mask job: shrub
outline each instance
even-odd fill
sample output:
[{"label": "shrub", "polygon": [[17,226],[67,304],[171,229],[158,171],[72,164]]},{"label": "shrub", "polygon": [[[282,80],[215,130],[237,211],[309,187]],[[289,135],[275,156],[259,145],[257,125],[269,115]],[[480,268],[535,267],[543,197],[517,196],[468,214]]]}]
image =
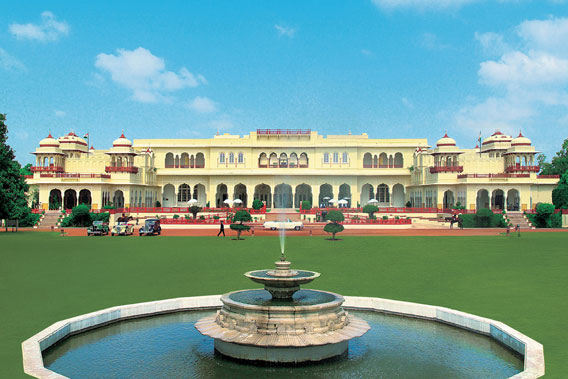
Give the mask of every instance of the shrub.
[{"label": "shrub", "polygon": [[368,204],[364,206],[362,210],[363,212],[368,214],[370,219],[373,219],[375,211],[376,212],[378,212],[379,208],[377,206],[370,204]]},{"label": "shrub", "polygon": [[493,214],[491,210],[486,208],[482,208],[477,211],[474,217],[474,222],[476,227],[490,227]]},{"label": "shrub", "polygon": [[384,220],[388,220],[388,216],[382,216],[383,221]]},{"label": "shrub", "polygon": [[256,210],[262,209],[264,205],[262,201],[259,199],[254,199],[252,203],[252,208]]},{"label": "shrub", "polygon": [[401,218],[399,216],[395,216],[395,219],[398,220]]},{"label": "shrub", "polygon": [[214,220],[218,220],[220,217],[218,215],[214,215],[213,218]]},{"label": "shrub", "polygon": [[406,202],[406,207],[409,208],[412,206],[411,202],[409,201]]},{"label": "shrub", "polygon": [[155,203],[155,207],[161,207],[161,202],[157,200]]},{"label": "shrub", "polygon": [[178,219],[180,216],[176,214],[174,214],[173,217],[173,219]]},{"label": "shrub", "polygon": [[238,240],[242,239],[240,238],[242,231],[250,230],[250,226],[243,224],[243,222],[247,222],[252,221],[252,218],[249,212],[245,210],[240,210],[235,213],[235,215],[232,220],[234,222],[230,224],[230,229],[235,230],[237,233],[237,240]]},{"label": "shrub", "polygon": [[109,222],[110,217],[110,213],[108,212],[102,212],[100,213],[91,213],[91,219],[93,222],[96,221],[101,221],[107,223]]},{"label": "shrub", "polygon": [[194,205],[189,207],[189,212],[193,214],[194,219],[196,219],[198,213],[201,212],[202,208],[196,205]]},{"label": "shrub", "polygon": [[23,212],[23,213],[18,220],[18,225],[21,227],[31,227],[37,224],[38,223],[41,216],[40,214],[36,214],[32,213],[30,209],[26,208]]},{"label": "shrub", "polygon": [[475,215],[469,214],[459,214],[458,216],[464,228],[474,228],[497,227],[505,227],[506,223],[503,215],[493,213],[490,209],[484,208],[478,210]]},{"label": "shrub", "polygon": [[111,203],[108,204],[102,207],[102,209],[116,209],[116,207]]},{"label": "shrub", "polygon": [[543,203],[539,203],[536,207],[536,213],[533,218],[534,222],[534,226],[540,228],[551,228],[553,223],[552,219],[554,214],[555,208],[553,204]]},{"label": "shrub", "polygon": [[71,221],[73,226],[77,226],[81,227],[90,226],[92,223],[92,219],[89,206],[84,204],[80,204],[72,209],[71,217],[72,219]]},{"label": "shrub", "polygon": [[312,207],[311,201],[305,200],[301,202],[301,207],[299,207],[303,210],[310,210]]},{"label": "shrub", "polygon": [[556,208],[560,209],[561,208],[568,208],[568,171],[562,175],[562,176],[556,188],[552,192],[552,201]]},{"label": "shrub", "polygon": [[187,220],[191,219],[191,216],[189,214],[185,214],[187,215],[184,215],[184,218]]},{"label": "shrub", "polygon": [[338,223],[345,220],[344,216],[342,212],[334,210],[327,212],[325,219],[331,222],[324,226],[324,231],[332,234],[332,240],[336,240],[335,235],[343,231],[344,229],[343,225]]},{"label": "shrub", "polygon": [[201,220],[205,220],[205,216],[203,215],[202,215],[198,218]]}]

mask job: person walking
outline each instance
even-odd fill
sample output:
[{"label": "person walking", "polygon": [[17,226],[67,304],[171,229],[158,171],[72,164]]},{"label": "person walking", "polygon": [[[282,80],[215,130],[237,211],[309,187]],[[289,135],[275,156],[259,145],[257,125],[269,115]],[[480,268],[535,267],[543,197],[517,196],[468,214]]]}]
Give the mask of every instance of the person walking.
[{"label": "person walking", "polygon": [[221,235],[222,233],[224,238],[225,237],[224,224],[222,220],[221,219],[220,225],[220,229],[218,235],[217,233],[217,237]]}]

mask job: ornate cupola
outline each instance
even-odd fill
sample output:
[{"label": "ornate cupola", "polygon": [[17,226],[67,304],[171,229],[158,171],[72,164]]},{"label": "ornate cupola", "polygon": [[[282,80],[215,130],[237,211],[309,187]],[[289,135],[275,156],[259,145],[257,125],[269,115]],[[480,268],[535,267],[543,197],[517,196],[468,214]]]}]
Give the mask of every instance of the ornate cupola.
[{"label": "ornate cupola", "polygon": [[430,173],[434,174],[438,173],[455,172],[459,173],[463,171],[463,166],[459,166],[459,154],[463,153],[456,145],[456,141],[448,135],[446,131],[445,135],[436,142],[436,147],[429,153],[434,156],[434,166],[430,167]]},{"label": "ornate cupola", "polygon": [[511,145],[512,137],[508,135],[504,134],[497,129],[492,135],[484,139],[482,143],[481,152],[484,153],[495,153],[497,157],[502,155]]},{"label": "ornate cupola", "polygon": [[120,137],[113,141],[113,147],[105,153],[111,156],[111,164],[105,168],[107,173],[114,172],[123,172],[136,174],[139,168],[134,166],[134,157],[138,155],[132,146],[132,142],[125,137],[123,132]]},{"label": "ornate cupola", "polygon": [[48,136],[40,141],[39,146],[33,153],[36,157],[36,165],[32,167],[32,172],[62,172],[63,170],[65,154],[61,150],[59,141],[53,137],[50,132]]},{"label": "ornate cupola", "polygon": [[68,134],[58,139],[60,146],[61,150],[69,157],[79,157],[83,153],[88,153],[88,145],[86,141],[82,138],[78,136],[73,132],[69,132]]},{"label": "ornate cupola", "polygon": [[534,164],[535,160],[535,155],[538,153],[532,145],[531,140],[524,136],[521,131],[518,136],[512,140],[510,146],[504,154],[505,158],[505,171],[508,173],[527,173],[540,171],[540,167]]}]

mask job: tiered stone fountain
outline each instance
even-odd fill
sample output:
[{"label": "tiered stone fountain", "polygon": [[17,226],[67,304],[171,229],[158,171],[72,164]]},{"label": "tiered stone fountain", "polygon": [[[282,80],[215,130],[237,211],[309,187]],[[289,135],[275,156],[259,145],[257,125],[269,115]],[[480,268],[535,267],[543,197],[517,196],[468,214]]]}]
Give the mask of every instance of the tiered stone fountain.
[{"label": "tiered stone fountain", "polygon": [[195,325],[202,334],[214,338],[214,347],[219,353],[236,359],[282,363],[296,363],[310,361],[318,361],[347,353],[349,340],[364,335],[370,328],[367,322],[351,315],[342,308],[344,300],[341,295],[325,291],[300,289],[300,285],[308,283],[321,275],[317,272],[290,269],[291,263],[282,255],[280,261],[276,261],[276,268],[272,270],[267,269],[247,272],[245,276],[256,282],[264,285],[264,289],[234,291],[220,297],[223,305],[216,315],[199,320]]}]

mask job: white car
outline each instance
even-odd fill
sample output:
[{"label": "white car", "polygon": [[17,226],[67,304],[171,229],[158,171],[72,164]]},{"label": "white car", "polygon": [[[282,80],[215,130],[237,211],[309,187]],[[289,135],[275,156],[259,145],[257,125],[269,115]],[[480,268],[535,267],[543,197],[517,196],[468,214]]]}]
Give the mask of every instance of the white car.
[{"label": "white car", "polygon": [[275,230],[279,229],[296,230],[302,230],[303,228],[303,223],[300,221],[293,221],[289,219],[288,219],[284,221],[268,221],[263,224],[264,228],[267,229]]}]

